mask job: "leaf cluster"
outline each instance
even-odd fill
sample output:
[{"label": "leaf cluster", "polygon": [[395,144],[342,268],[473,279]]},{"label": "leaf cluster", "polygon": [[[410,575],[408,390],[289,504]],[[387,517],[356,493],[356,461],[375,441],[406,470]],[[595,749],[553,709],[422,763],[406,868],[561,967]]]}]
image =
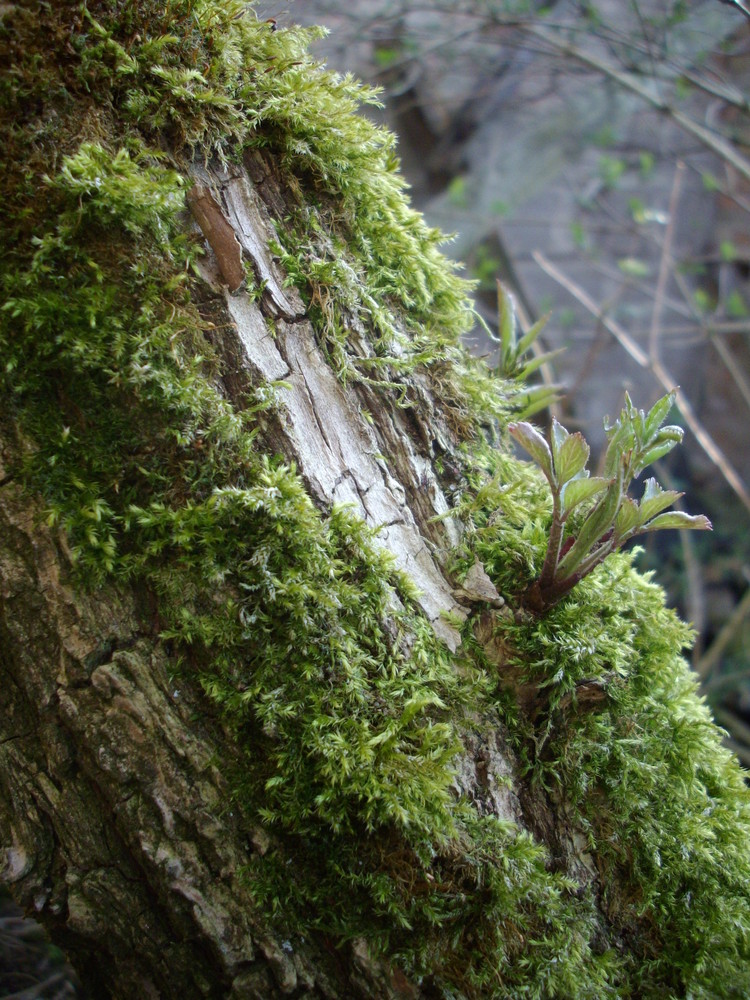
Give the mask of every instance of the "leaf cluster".
[{"label": "leaf cluster", "polygon": [[[637,535],[667,528],[701,530],[710,529],[710,523],[704,515],[692,516],[679,511],[664,512],[683,494],[661,488],[654,478],[646,480],[640,502],[626,493],[632,481],[648,466],[671,451],[682,440],[683,430],[676,426],[662,426],[676,398],[673,391],[658,400],[647,414],[635,408],[627,394],[623,411],[614,423],[605,422],[608,444],[603,464],[603,476],[591,477],[586,467],[591,450],[580,432],[571,434],[554,418],[548,442],[530,423],[522,421],[509,425],[509,432],[537,463],[547,479],[552,494],[553,510],[546,553],[541,573],[527,593],[525,601],[532,610],[544,611],[562,598],[610,554]],[[581,507],[586,512],[572,532],[570,518]]]},{"label": "leaf cluster", "polygon": [[[497,374],[508,383],[507,391],[511,411],[515,420],[523,420],[548,407],[558,398],[560,386],[544,384],[529,386],[528,379],[544,365],[549,363],[559,354],[560,350],[545,352],[534,351],[534,345],[549,320],[547,315],[535,323],[519,337],[517,310],[513,296],[498,279],[497,284],[499,325]],[[492,339],[496,339],[486,327]]]},{"label": "leaf cluster", "polygon": [[[630,941],[625,962],[602,989],[601,996],[694,996],[706,1000],[738,1000],[750,991],[750,901],[746,889],[750,872],[746,841],[750,835],[750,802],[741,771],[725,748],[681,652],[692,643],[692,632],[665,604],[664,590],[633,567],[638,549],[613,553],[567,595],[540,615],[496,616],[492,639],[503,660],[485,666],[497,675],[498,700],[531,785],[570,804],[570,819],[599,875],[614,936],[627,935]],[[471,544],[465,562],[479,559],[507,601],[518,591],[518,580],[537,567],[549,535],[549,485],[530,464],[488,447],[481,454],[485,473],[461,507]],[[581,692],[594,686],[601,697],[592,706]],[[536,715],[530,720],[523,710],[536,694]],[[520,685],[530,700],[513,702]]]}]

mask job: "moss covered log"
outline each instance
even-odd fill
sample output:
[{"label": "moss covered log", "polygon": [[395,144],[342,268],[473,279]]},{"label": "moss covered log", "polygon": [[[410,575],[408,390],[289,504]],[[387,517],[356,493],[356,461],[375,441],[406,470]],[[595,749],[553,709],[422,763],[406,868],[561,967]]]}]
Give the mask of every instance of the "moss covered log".
[{"label": "moss covered log", "polygon": [[111,997],[740,998],[750,994],[750,798],[681,654],[691,635],[628,555],[611,555],[545,614],[530,614],[522,601],[544,562],[552,514],[549,493],[538,469],[513,457],[506,429],[519,411],[519,386],[466,354],[460,339],[473,323],[469,286],[439,252],[440,238],[408,204],[391,137],[357,113],[375,94],[317,64],[307,51],[315,32],[277,27],[234,0],[87,2],[1,5],[0,338],[0,668],[5,696],[0,714],[0,813],[4,882],[49,928],[95,996]]}]

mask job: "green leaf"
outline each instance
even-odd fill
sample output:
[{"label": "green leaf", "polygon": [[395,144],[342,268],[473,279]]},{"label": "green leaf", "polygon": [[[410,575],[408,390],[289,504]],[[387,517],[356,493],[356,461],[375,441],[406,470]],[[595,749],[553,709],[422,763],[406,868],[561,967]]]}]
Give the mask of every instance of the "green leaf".
[{"label": "green leaf", "polygon": [[401,54],[400,50],[396,48],[385,46],[377,46],[373,53],[375,61],[379,68],[387,68],[398,59]]},{"label": "green leaf", "polygon": [[524,421],[509,425],[508,431],[514,438],[532,457],[542,469],[552,485],[556,483],[553,470],[552,454],[548,445],[543,436],[530,424]]},{"label": "green leaf", "polygon": [[620,474],[612,481],[605,494],[583,523],[576,541],[559,565],[556,574],[557,578],[564,579],[572,575],[604,534],[613,526],[622,498],[622,469]]},{"label": "green leaf", "polygon": [[577,505],[601,492],[611,485],[612,480],[598,477],[573,479],[566,483],[561,492],[561,505],[563,517],[567,516]]},{"label": "green leaf", "polygon": [[625,496],[623,499],[615,520],[615,531],[618,542],[627,538],[640,527],[644,519],[641,511],[638,505],[631,497]]},{"label": "green leaf", "polygon": [[561,447],[570,435],[566,428],[558,422],[556,418],[553,418],[550,435],[550,443],[556,471]]},{"label": "green leaf", "polygon": [[640,508],[642,515],[642,522],[645,523],[673,504],[683,494],[678,491],[670,490],[663,490],[654,478],[649,478],[644,485],[644,489],[640,504]]},{"label": "green leaf", "polygon": [[498,279],[497,283],[500,343],[501,373],[505,375],[511,374],[511,369],[517,356],[516,341],[516,331],[517,325],[515,307],[513,299],[502,283]]},{"label": "green leaf", "polygon": [[[568,434],[554,454],[555,468],[558,483],[563,484],[569,482],[584,469],[590,453],[590,448],[580,432]],[[561,426],[553,419],[553,435],[555,426]]]},{"label": "green leaf", "polygon": [[659,399],[653,406],[646,417],[646,437],[649,442],[666,418],[673,406],[676,398],[676,390],[673,390]]},{"label": "green leaf", "polygon": [[468,204],[468,198],[466,178],[461,176],[456,176],[450,182],[448,186],[448,197],[451,204],[464,209]]},{"label": "green leaf", "polygon": [[643,454],[638,456],[638,460],[634,469],[634,474],[637,475],[643,470],[670,452],[682,440],[682,433],[679,438],[665,441],[651,448]]},{"label": "green leaf", "polygon": [[513,394],[513,406],[518,409],[517,416],[518,420],[524,420],[544,409],[559,397],[561,386],[553,383],[553,385],[538,385],[524,391]]},{"label": "green leaf", "polygon": [[720,245],[719,250],[722,261],[728,263],[732,263],[737,260],[738,252],[736,245],[731,240],[723,240]]},{"label": "green leaf", "polygon": [[[675,444],[680,444],[684,436],[684,429],[677,425],[668,425],[660,429],[653,442],[659,444],[663,441],[671,441]],[[648,442],[651,443],[651,438]]]},{"label": "green leaf", "polygon": [[620,270],[629,277],[643,278],[648,277],[650,273],[650,267],[645,261],[632,257],[627,257],[618,259],[617,264]]},{"label": "green leaf", "polygon": [[728,315],[734,319],[744,318],[748,316],[748,307],[740,292],[736,289],[730,293],[725,303],[725,307]]},{"label": "green leaf", "polygon": [[583,226],[579,221],[575,221],[570,224],[570,232],[576,246],[582,249],[586,244],[586,234]]},{"label": "green leaf", "polygon": [[604,184],[608,187],[615,187],[620,178],[626,169],[626,163],[621,159],[607,155],[600,157],[599,166],[599,174]]},{"label": "green leaf", "polygon": [[[523,336],[518,343],[516,351],[518,357],[521,357],[532,345],[549,321],[550,314],[548,313],[535,322]],[[558,352],[551,352],[552,355]]]},{"label": "green leaf", "polygon": [[703,184],[705,190],[712,191],[720,191],[722,187],[721,181],[714,175],[707,171],[704,171],[701,176]]},{"label": "green leaf", "polygon": [[644,532],[672,528],[686,530],[712,530],[712,525],[709,519],[704,515],[690,515],[681,511],[673,511],[661,514],[646,524],[643,529]]},{"label": "green leaf", "polygon": [[[520,370],[516,376],[519,380],[524,381],[531,374],[544,364],[552,361],[559,355],[563,353],[567,349],[563,347],[538,355],[531,360]],[[518,350],[518,357],[522,353]]]},{"label": "green leaf", "polygon": [[610,426],[608,417],[604,420],[604,426],[609,440],[604,463],[604,475],[608,477],[614,477],[617,473],[618,468],[622,467],[624,454],[633,450],[635,443],[635,432],[633,426],[633,418],[636,412],[626,392],[625,397],[625,406],[617,420]]},{"label": "green leaf", "polygon": [[626,452],[632,451],[635,440],[632,428],[620,426],[615,431],[609,443],[605,456],[603,472],[606,477],[613,477],[617,475],[618,471],[623,465],[623,457]]}]

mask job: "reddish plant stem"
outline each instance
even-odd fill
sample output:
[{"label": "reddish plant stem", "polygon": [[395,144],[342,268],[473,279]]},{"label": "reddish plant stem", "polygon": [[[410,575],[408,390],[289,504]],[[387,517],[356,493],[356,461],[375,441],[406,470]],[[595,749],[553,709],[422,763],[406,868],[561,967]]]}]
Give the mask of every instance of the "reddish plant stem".
[{"label": "reddish plant stem", "polygon": [[553,498],[553,517],[545,559],[538,582],[540,590],[544,592],[552,585],[557,567],[562,540],[564,523],[561,516],[559,491],[553,486],[552,492]]}]

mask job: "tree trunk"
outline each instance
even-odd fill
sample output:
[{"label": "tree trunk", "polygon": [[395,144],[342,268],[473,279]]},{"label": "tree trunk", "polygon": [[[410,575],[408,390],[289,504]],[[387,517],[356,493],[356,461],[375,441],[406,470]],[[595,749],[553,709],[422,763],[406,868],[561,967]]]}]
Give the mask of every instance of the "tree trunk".
[{"label": "tree trunk", "polygon": [[[231,752],[231,740],[196,686],[177,678],[154,621],[159,617],[136,588],[103,587],[87,594],[70,582],[70,554],[61,535],[44,527],[42,511],[6,473],[18,442],[3,439],[2,537],[3,759],[3,830],[8,843],[6,876],[25,904],[43,916],[94,996],[287,996],[307,987],[310,996],[399,996],[360,943],[340,954],[319,942],[292,951],[252,913],[251,895],[237,878],[251,850],[263,852],[266,835],[232,812],[220,762]],[[419,602],[434,628],[454,650],[459,634],[440,619],[443,612],[463,613],[434,553],[455,541],[449,526],[429,521],[449,508],[428,458],[433,441],[451,442],[426,385],[412,381],[424,401],[419,410],[401,409],[363,388],[342,388],[323,355],[298,292],[283,288],[283,275],[269,256],[268,206],[284,204],[272,164],[256,154],[234,172],[196,170],[197,178],[214,192],[265,288],[261,302],[227,292],[217,257],[210,249],[201,263],[204,317],[216,329],[225,397],[241,409],[248,383],[284,381],[283,406],[264,437],[267,448],[296,466],[316,504],[351,503],[367,523],[381,529],[376,538],[420,588]],[[497,796],[514,817],[510,796]]]},{"label": "tree trunk", "polygon": [[[517,598],[543,548],[544,502],[535,473],[509,457],[489,458],[479,432],[508,410],[512,390],[474,368],[455,343],[469,312],[464,290],[434,252],[435,237],[404,206],[382,138],[353,120],[341,82],[324,74],[303,54],[298,35],[253,21],[242,5],[186,2],[170,13],[156,5],[2,6],[6,65],[15,67],[4,97],[6,293],[0,485],[0,816],[5,882],[66,951],[91,997],[573,997],[741,994],[750,972],[741,926],[746,910],[748,800],[676,654],[682,632],[624,558],[585,591],[589,605],[539,622],[524,614]],[[495,475],[493,516],[450,513],[454,504],[490,488]],[[706,916],[722,878],[732,914]],[[523,502],[536,536],[517,520]],[[697,956],[704,933],[715,954]],[[277,111],[292,90],[292,112]]]}]

